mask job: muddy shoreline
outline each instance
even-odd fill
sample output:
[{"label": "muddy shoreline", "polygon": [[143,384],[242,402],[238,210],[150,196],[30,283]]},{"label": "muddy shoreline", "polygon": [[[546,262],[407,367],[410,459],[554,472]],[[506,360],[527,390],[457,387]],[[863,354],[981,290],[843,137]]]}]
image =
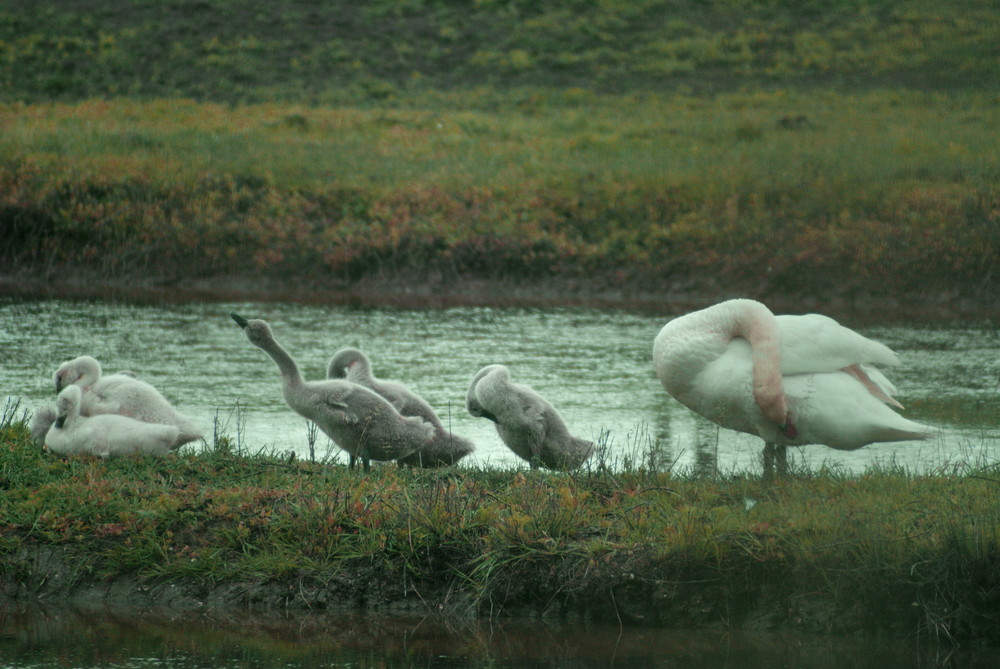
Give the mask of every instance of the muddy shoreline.
[{"label": "muddy shoreline", "polygon": [[[586,588],[575,590],[559,583],[559,564],[538,565],[538,571],[555,574],[508,592],[508,601],[481,603],[454,578],[415,582],[358,563],[347,577],[342,573],[318,580],[315,575],[215,583],[176,579],[153,581],[129,575],[101,581],[76,573],[69,551],[40,546],[23,550],[12,561],[20,578],[0,577],[0,606],[59,606],[120,611],[231,614],[237,611],[278,614],[300,611],[435,614],[455,619],[538,618],[669,628],[720,629],[934,639],[935,630],[928,623],[928,613],[914,604],[914,593],[888,587],[879,611],[844,601],[842,597],[810,587],[780,570],[746,561],[719,569],[701,565],[676,565],[671,570],[636,558],[604,568],[600,578],[589,577]],[[990,638],[980,630],[969,640]]]},{"label": "muddy shoreline", "polygon": [[735,296],[761,300],[778,313],[820,312],[855,323],[903,322],[994,321],[1000,314],[1000,304],[987,286],[962,292],[949,289],[889,295],[866,286],[832,287],[827,293],[781,291],[765,285],[726,285],[710,281],[659,281],[648,276],[621,281],[607,277],[552,277],[540,280],[480,279],[444,280],[440,277],[404,275],[361,279],[353,282],[322,282],[301,278],[278,279],[264,276],[224,276],[182,279],[78,277],[68,281],[51,276],[42,278],[17,274],[0,276],[0,296],[28,299],[71,299],[120,301],[130,303],[161,304],[196,302],[280,302],[427,309],[475,306],[547,308],[578,307],[667,314],[684,313]]}]

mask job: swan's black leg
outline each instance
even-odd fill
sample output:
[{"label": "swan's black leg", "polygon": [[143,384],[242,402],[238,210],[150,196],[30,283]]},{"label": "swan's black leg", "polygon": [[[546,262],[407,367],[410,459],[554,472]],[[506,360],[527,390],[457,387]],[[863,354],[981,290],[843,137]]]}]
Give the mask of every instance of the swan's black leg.
[{"label": "swan's black leg", "polygon": [[773,478],[777,469],[777,474],[781,476],[786,475],[788,470],[787,459],[787,447],[783,445],[779,445],[771,442],[767,442],[764,447],[763,456],[764,478],[769,479]]},{"label": "swan's black leg", "polygon": [[[354,470],[356,467],[359,460],[358,456],[353,454],[349,454],[349,462],[348,466],[349,470]],[[363,469],[366,473],[370,471],[370,460],[363,456],[360,460],[362,464]]]}]

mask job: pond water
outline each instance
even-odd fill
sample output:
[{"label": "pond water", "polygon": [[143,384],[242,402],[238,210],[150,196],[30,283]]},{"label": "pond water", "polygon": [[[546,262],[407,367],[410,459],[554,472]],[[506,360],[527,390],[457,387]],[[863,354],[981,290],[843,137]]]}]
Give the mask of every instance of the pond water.
[{"label": "pond water", "polygon": [[[453,431],[474,441],[478,449],[463,465],[508,467],[524,465],[502,443],[489,421],[468,416],[463,401],[473,373],[489,363],[507,364],[515,381],[533,386],[559,409],[574,435],[607,443],[605,457],[612,463],[634,462],[655,451],[662,467],[728,472],[759,469],[760,439],[716,427],[668,397],[655,377],[651,361],[652,340],[671,314],[657,316],[591,309],[460,308],[424,310],[262,303],[225,303],[146,306],[100,302],[6,300],[0,300],[0,394],[19,399],[28,411],[55,398],[51,375],[62,361],[84,354],[94,355],[108,371],[133,370],[203,426],[210,444],[214,430],[222,430],[248,449],[274,448],[309,457],[307,422],[289,409],[281,397],[278,369],[265,353],[250,344],[228,314],[232,311],[266,320],[309,380],[323,378],[330,355],[343,346],[355,346],[369,353],[376,376],[402,381],[426,398]],[[818,446],[790,449],[790,458],[813,468],[829,465],[857,471],[874,462],[900,464],[913,471],[997,461],[1000,451],[1000,338],[994,327],[957,324],[952,326],[892,325],[856,328],[894,348],[904,363],[889,373],[910,418],[945,428],[941,437],[925,442],[877,444],[850,453]],[[341,451],[320,433],[315,446],[316,457],[344,461]]]},{"label": "pond water", "polygon": [[244,611],[225,613],[118,612],[45,608],[35,605],[27,609],[0,608],[0,669],[33,669],[75,667],[128,669],[253,667],[259,669],[310,667],[457,667],[568,667],[684,667],[688,669],[772,669],[776,667],[809,667],[813,669],[903,669],[941,667],[985,668],[999,666],[1000,649],[941,647],[913,640],[870,640],[822,636],[712,630],[691,631],[535,620],[478,621],[364,613],[344,614],[294,612],[279,616],[263,616]]},{"label": "pond water", "polygon": [[[150,306],[82,301],[33,301],[0,298],[0,397],[18,398],[27,410],[55,400],[52,373],[62,361],[87,353],[99,359],[108,371],[133,370],[203,426],[210,444],[214,430],[229,434],[246,450],[273,448],[309,457],[307,422],[287,407],[280,394],[278,369],[265,353],[251,345],[229,316],[230,311],[269,321],[278,341],[296,358],[307,380],[323,378],[330,355],[343,346],[358,346],[370,356],[376,376],[403,381],[427,399],[453,431],[474,441],[478,450],[461,463],[467,466],[524,467],[502,443],[489,421],[468,416],[463,402],[471,376],[486,363],[507,364],[515,381],[533,386],[559,409],[574,435],[605,442],[604,457],[612,464],[638,461],[655,452],[660,466],[686,470],[730,472],[759,470],[760,439],[717,428],[666,396],[655,376],[651,364],[651,342],[664,323],[676,314],[653,315],[593,309],[461,308],[414,310],[274,303],[204,303]],[[928,441],[873,445],[850,453],[817,446],[789,450],[792,462],[815,468],[828,465],[858,472],[871,463],[895,463],[915,472],[993,463],[1000,459],[1000,338],[995,326],[962,324],[860,326],[844,322],[896,349],[903,364],[890,372],[908,417],[944,428],[942,436]],[[321,433],[315,447],[316,458],[347,461]]]}]

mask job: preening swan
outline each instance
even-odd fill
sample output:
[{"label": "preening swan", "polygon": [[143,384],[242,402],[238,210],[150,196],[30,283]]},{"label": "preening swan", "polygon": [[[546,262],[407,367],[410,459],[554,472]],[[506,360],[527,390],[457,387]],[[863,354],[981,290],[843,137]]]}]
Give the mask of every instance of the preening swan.
[{"label": "preening swan", "polygon": [[249,341],[269,355],[279,368],[282,379],[282,394],[287,404],[298,413],[314,423],[351,457],[349,465],[352,469],[359,457],[368,469],[368,460],[394,460],[405,457],[421,447],[434,437],[434,427],[422,418],[401,416],[387,400],[365,387],[345,380],[304,381],[296,363],[274,338],[271,329],[265,321],[246,319],[233,312],[230,316],[244,331]]},{"label": "preening swan", "polygon": [[884,345],[863,336],[820,314],[775,316],[764,304],[748,299],[734,299],[668,321],[654,340],[653,361],[657,376],[668,393],[690,409],[724,427],[758,436],[765,440],[765,473],[771,473],[776,458],[779,471],[786,469],[786,445],[822,444],[838,450],[853,450],[875,442],[927,439],[935,430],[904,418],[889,407],[903,408],[892,396],[897,391],[877,367],[899,365],[897,355]]},{"label": "preening swan", "polygon": [[100,363],[92,356],[81,356],[60,365],[53,378],[57,393],[70,385],[76,385],[82,389],[81,415],[90,416],[101,414],[118,414],[149,423],[175,425],[178,429],[177,447],[202,437],[202,432],[191,419],[177,411],[164,396],[151,385],[135,378],[131,373],[103,375]]},{"label": "preening swan", "polygon": [[501,365],[489,365],[477,372],[470,384],[466,399],[467,411],[473,416],[486,418],[494,422],[499,435],[503,441],[516,455],[529,462],[532,468],[543,466],[551,469],[570,470],[578,467],[590,457],[594,446],[593,442],[573,437],[559,414],[553,406],[529,386],[513,383],[508,369]]},{"label": "preening swan", "polygon": [[57,398],[56,409],[57,417],[45,437],[45,444],[50,451],[60,455],[87,454],[105,458],[132,454],[165,455],[175,447],[179,431],[176,426],[143,422],[117,414],[100,414],[89,417],[82,416],[80,411],[83,394],[79,386],[71,384],[62,390]]},{"label": "preening swan", "polygon": [[433,467],[453,464],[475,450],[472,442],[448,431],[427,401],[413,392],[404,383],[376,378],[373,374],[369,358],[361,351],[355,348],[345,348],[336,352],[329,362],[327,376],[331,379],[344,379],[370,389],[386,399],[401,415],[421,417],[435,427],[433,439],[411,454],[398,460],[402,464],[426,467]]}]

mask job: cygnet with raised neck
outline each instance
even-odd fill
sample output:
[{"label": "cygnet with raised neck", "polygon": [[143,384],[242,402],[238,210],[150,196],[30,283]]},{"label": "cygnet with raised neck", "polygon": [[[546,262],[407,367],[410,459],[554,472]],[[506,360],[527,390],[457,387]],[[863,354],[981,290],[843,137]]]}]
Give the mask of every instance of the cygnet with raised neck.
[{"label": "cygnet with raised neck", "polygon": [[403,458],[425,445],[434,435],[434,426],[422,418],[403,416],[386,400],[368,388],[349,381],[333,379],[318,381],[305,381],[296,362],[275,339],[269,324],[262,320],[245,318],[233,312],[230,316],[243,330],[250,343],[262,349],[275,363],[280,370],[282,395],[289,407],[307,419],[312,421],[342,449],[349,454],[351,469],[360,458],[367,469],[369,460],[387,461]]}]

